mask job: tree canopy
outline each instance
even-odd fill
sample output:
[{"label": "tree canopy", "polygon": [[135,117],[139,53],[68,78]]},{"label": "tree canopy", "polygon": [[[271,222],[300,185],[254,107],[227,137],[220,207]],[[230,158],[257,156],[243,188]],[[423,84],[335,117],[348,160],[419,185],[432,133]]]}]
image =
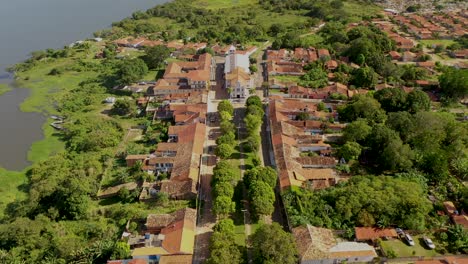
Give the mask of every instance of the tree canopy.
[{"label": "tree canopy", "polygon": [[285,204],[292,223],[298,225],[309,223],[313,225],[340,229],[346,226],[372,226],[378,223],[382,226],[397,225],[413,230],[425,230],[426,216],[432,209],[431,204],[424,195],[425,191],[418,182],[384,176],[354,176],[346,183],[336,187],[315,192],[305,190],[299,191],[291,191],[284,195]]},{"label": "tree canopy", "polygon": [[292,234],[285,232],[279,224],[275,223],[270,225],[262,224],[250,238],[252,244],[254,263],[274,263],[295,264],[298,260],[298,253],[294,239]]}]

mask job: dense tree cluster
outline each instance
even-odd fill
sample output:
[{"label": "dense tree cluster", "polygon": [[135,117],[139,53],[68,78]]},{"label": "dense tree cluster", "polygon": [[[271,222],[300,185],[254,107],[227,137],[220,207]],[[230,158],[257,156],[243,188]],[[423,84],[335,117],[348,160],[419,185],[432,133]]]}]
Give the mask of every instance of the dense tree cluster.
[{"label": "dense tree cluster", "polygon": [[260,134],[259,136],[261,126],[263,121],[264,112],[263,109],[263,105],[260,98],[257,96],[250,96],[246,101],[247,112],[244,120],[248,135],[247,140],[248,145],[251,150],[256,151],[259,149],[261,141]]},{"label": "dense tree cluster", "polygon": [[282,195],[291,221],[295,225],[309,223],[316,226],[324,226],[330,228],[344,229],[348,227],[359,226],[372,226],[376,225],[383,226],[398,225],[413,230],[424,230],[426,226],[426,217],[432,209],[431,205],[424,195],[425,191],[419,183],[408,180],[389,177],[363,176],[355,176],[345,183],[330,189],[314,192],[306,190],[291,191]]},{"label": "dense tree cluster", "polygon": [[[468,145],[467,128],[465,124],[457,122],[451,114],[425,112],[429,107],[427,95],[419,91],[414,91],[407,95],[396,91],[383,89],[374,95],[388,111],[388,117],[381,108],[378,101],[368,96],[356,97],[347,105],[339,111],[341,119],[352,121],[344,130],[344,139],[348,142],[357,142],[365,151],[360,154],[360,161],[374,165],[379,172],[386,170],[395,171],[407,171],[415,166],[428,175],[427,177],[436,181],[447,178],[451,171],[457,176],[459,170],[463,171],[466,160],[466,146]],[[349,153],[349,144],[344,149],[343,153]]]},{"label": "dense tree cluster", "polygon": [[235,133],[235,126],[232,121],[234,112],[234,109],[231,103],[227,100],[222,100],[218,105],[218,113],[220,117],[220,126],[222,135],[216,139],[217,146],[216,153],[220,158],[225,159],[229,158],[234,152],[237,144]]},{"label": "dense tree cluster", "polygon": [[444,95],[446,100],[451,101],[456,101],[468,96],[468,69],[461,69],[447,68],[444,72],[439,78],[440,86]]},{"label": "dense tree cluster", "polygon": [[277,173],[273,168],[269,167],[255,167],[245,172],[244,177],[244,182],[246,186],[249,191],[249,196],[251,203],[253,213],[258,217],[262,215],[271,215],[274,210],[275,194],[274,189],[276,185],[277,181]]},{"label": "dense tree cluster", "polygon": [[220,161],[216,166],[213,171],[213,179],[211,183],[212,187],[213,202],[213,206],[212,210],[218,217],[225,218],[235,211],[235,203],[232,199],[234,194],[234,185],[235,185],[237,176],[235,175],[235,171],[233,167],[226,161]]},{"label": "dense tree cluster", "polygon": [[375,92],[374,97],[381,105],[381,106],[385,111],[390,112],[406,111],[412,113],[423,111],[429,111],[431,103],[429,96],[424,92],[420,90],[414,90],[408,93],[400,89],[386,88]]}]

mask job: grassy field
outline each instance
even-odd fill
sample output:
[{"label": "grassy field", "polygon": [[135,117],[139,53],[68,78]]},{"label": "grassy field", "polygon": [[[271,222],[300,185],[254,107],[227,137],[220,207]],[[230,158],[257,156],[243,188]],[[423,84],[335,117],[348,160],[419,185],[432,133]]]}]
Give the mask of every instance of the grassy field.
[{"label": "grassy field", "polygon": [[7,84],[0,83],[0,95],[2,95],[2,94],[7,92],[11,90],[11,87]]},{"label": "grassy field", "polygon": [[51,122],[47,122],[43,125],[44,139],[34,142],[31,147],[28,153],[28,160],[34,163],[42,161],[46,159],[50,156],[56,153],[63,151],[65,146],[64,142],[59,139],[58,137],[54,136],[55,130],[48,124]]},{"label": "grassy field", "polygon": [[[413,240],[415,241],[415,246],[410,246],[401,240],[397,239],[396,240],[382,241],[381,244],[383,248],[387,254],[391,249],[396,253],[397,257],[411,257],[415,256],[432,257],[440,255],[434,250],[427,249],[422,239],[422,236],[413,236]],[[435,242],[436,246],[437,248],[437,244]]]},{"label": "grassy field", "polygon": [[195,0],[193,4],[199,7],[203,7],[209,9],[213,9],[230,8],[250,5],[255,1],[247,0]]},{"label": "grassy field", "polygon": [[282,75],[278,75],[280,76],[275,76],[274,79],[275,79],[282,82],[292,82],[296,83],[299,82],[300,78],[299,76],[292,76]]},{"label": "grassy field", "polygon": [[26,72],[17,74],[19,78],[15,84],[19,87],[23,87],[31,89],[31,95],[20,106],[21,110],[25,112],[39,112],[56,113],[53,102],[55,97],[67,90],[71,90],[77,87],[80,82],[96,76],[96,73],[91,71],[85,72],[66,72],[58,76],[52,76],[48,75],[53,68],[69,66],[74,62],[73,58],[68,58],[42,64]]},{"label": "grassy field", "polygon": [[374,15],[382,11],[382,8],[376,5],[372,4],[365,4],[365,7],[363,6],[364,4],[358,2],[350,1],[343,1],[344,6],[343,9],[347,11],[345,12],[352,17],[349,19],[353,22],[359,22],[361,21],[361,17],[366,16]]},{"label": "grassy field", "polygon": [[23,171],[19,172],[12,171],[8,171],[0,167],[0,183],[1,181],[0,189],[0,193],[3,195],[0,195],[0,218],[2,218],[4,214],[4,210],[8,204],[17,200],[22,200],[26,198],[26,193],[20,190],[20,186],[27,183],[27,179],[26,174],[27,168]]},{"label": "grassy field", "polygon": [[449,46],[455,42],[452,40],[443,39],[439,39],[437,40],[421,40],[418,42],[424,46],[431,45],[429,46],[436,45],[444,45],[445,47]]},{"label": "grassy field", "polygon": [[304,35],[302,39],[303,39],[304,43],[306,43],[307,46],[311,46],[314,47],[321,43],[323,40],[323,39],[320,35],[314,34],[308,34]]}]

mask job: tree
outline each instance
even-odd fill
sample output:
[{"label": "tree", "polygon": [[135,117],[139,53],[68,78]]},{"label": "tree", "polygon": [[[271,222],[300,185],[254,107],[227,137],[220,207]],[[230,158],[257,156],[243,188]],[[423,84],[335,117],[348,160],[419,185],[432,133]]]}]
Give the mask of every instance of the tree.
[{"label": "tree", "polygon": [[250,72],[254,73],[258,71],[257,66],[256,65],[253,65],[249,66],[249,68]]},{"label": "tree", "polygon": [[246,106],[248,107],[254,105],[260,108],[263,108],[263,105],[259,96],[253,95],[255,96],[251,96],[247,98],[246,102]]},{"label": "tree", "polygon": [[316,88],[321,88],[325,87],[328,83],[328,75],[326,71],[322,68],[320,67],[315,67],[310,70],[304,75],[300,77],[300,79],[299,84],[302,86]]},{"label": "tree", "polygon": [[269,225],[264,224],[260,226],[250,238],[252,243],[254,263],[271,263],[294,264],[298,262],[298,253],[294,239],[292,234],[285,232],[279,224],[275,223]]},{"label": "tree", "polygon": [[[317,226],[324,226],[328,228],[341,228],[345,225],[351,227],[362,224],[381,223],[385,222],[411,229],[416,228],[420,230],[421,225],[425,229],[429,213],[433,210],[431,202],[427,200],[426,191],[419,182],[407,179],[384,176],[354,176],[344,184],[318,192],[302,190],[298,192],[292,191],[282,195],[290,221],[294,226],[304,222]],[[417,219],[416,223],[407,219]]]},{"label": "tree", "polygon": [[229,121],[225,120],[227,121],[221,121],[220,126],[220,128],[223,133],[227,133],[230,132],[235,131],[236,127],[235,126],[232,122],[233,121]]},{"label": "tree", "polygon": [[380,123],[384,122],[386,120],[386,116],[385,112],[381,107],[379,102],[373,98],[367,95],[357,95],[352,98],[352,102],[349,103],[344,106],[338,108],[339,118],[346,121],[353,121],[359,118],[366,118],[369,122]]},{"label": "tree", "polygon": [[163,63],[170,55],[170,49],[163,45],[157,45],[159,46],[147,47],[145,48],[145,52],[146,54],[144,58],[144,60],[149,68],[151,69],[155,69],[160,68],[163,64]]},{"label": "tree", "polygon": [[217,183],[216,183],[213,188],[213,194],[215,197],[222,196],[233,197],[234,192],[234,188],[230,182],[226,181],[221,181]]},{"label": "tree", "polygon": [[380,103],[382,108],[388,112],[392,112],[403,111],[405,110],[407,105],[406,101],[407,99],[407,95],[403,90],[396,88],[385,88],[383,89],[378,91],[374,93],[374,98]]},{"label": "tree", "polygon": [[111,113],[122,116],[130,114],[133,110],[132,103],[128,100],[118,99],[120,100],[116,100],[116,101],[113,105],[111,111]]},{"label": "tree", "polygon": [[257,134],[260,128],[262,121],[261,117],[255,115],[249,114],[247,114],[247,115],[244,119],[247,131],[248,131],[249,135]]},{"label": "tree", "polygon": [[409,145],[403,143],[399,137],[398,137],[393,140],[389,141],[386,147],[384,148],[382,153],[379,158],[379,161],[382,167],[393,171],[397,170],[398,171],[404,171],[408,170],[412,168],[414,155]]},{"label": "tree", "polygon": [[231,219],[222,219],[216,224],[214,228],[214,232],[210,239],[210,257],[206,261],[207,264],[216,264],[220,263],[231,264],[235,264],[242,263],[242,255],[238,247],[235,243],[234,234],[234,230],[230,229],[235,227],[234,226]]},{"label": "tree", "polygon": [[118,72],[118,82],[122,85],[127,85],[136,82],[142,78],[147,74],[148,70],[148,68],[144,61],[138,58],[133,58],[135,59],[124,59],[121,63],[120,69]]},{"label": "tree", "polygon": [[397,112],[389,113],[388,118],[386,122],[386,125],[393,130],[398,132],[401,139],[405,142],[407,142],[414,128],[413,119],[413,118],[410,113],[405,111],[406,112]]},{"label": "tree", "polygon": [[220,111],[219,113],[221,121],[231,121],[233,117],[232,117],[231,113],[230,115],[227,111]]},{"label": "tree", "polygon": [[277,181],[277,174],[275,170],[271,167],[255,167],[251,169],[246,171],[244,175],[244,182],[246,185],[248,189],[250,189],[250,185],[255,181],[261,181],[267,183],[271,188],[275,188]]},{"label": "tree", "polygon": [[373,68],[369,67],[362,67],[358,69],[357,69],[353,72],[353,76],[351,82],[358,87],[372,88],[376,85],[378,80],[378,76],[375,72]]},{"label": "tree", "polygon": [[326,105],[322,102],[321,102],[317,104],[317,109],[318,111],[322,111],[326,110]]},{"label": "tree", "polygon": [[444,71],[442,75],[439,76],[439,80],[440,86],[446,98],[450,101],[456,101],[468,96],[468,69],[459,69],[449,68]]},{"label": "tree", "polygon": [[300,112],[296,117],[296,119],[302,121],[309,120],[310,118],[310,114],[307,112]]},{"label": "tree", "polygon": [[463,253],[464,251],[468,250],[468,231],[467,231],[460,225],[456,225],[454,226],[450,226],[447,231],[449,246],[449,250],[454,253],[461,252]]},{"label": "tree", "polygon": [[226,159],[230,157],[234,152],[235,151],[232,145],[225,143],[224,143],[220,145],[219,144],[216,150],[216,155],[223,159]]},{"label": "tree", "polygon": [[370,148],[368,152],[369,159],[372,159],[380,165],[380,169],[395,170],[404,171],[410,169],[412,165],[413,153],[408,145],[404,144],[403,143],[397,133],[383,124],[379,124],[374,126],[367,143]]},{"label": "tree", "polygon": [[360,142],[366,139],[369,134],[371,133],[372,129],[372,127],[368,125],[368,123],[366,119],[362,119],[360,118],[355,121],[354,121],[345,127],[343,131],[343,137],[345,141],[353,141]]},{"label": "tree", "polygon": [[235,227],[234,223],[232,219],[228,218],[229,219],[223,219],[216,223],[213,229],[214,232],[218,232],[234,236],[235,234]]},{"label": "tree", "polygon": [[402,72],[401,79],[406,81],[410,81],[417,80],[426,79],[428,75],[427,70],[423,69],[425,68],[416,67],[415,65],[411,64],[406,64],[401,67]]},{"label": "tree", "polygon": [[122,259],[126,259],[130,257],[131,255],[130,247],[129,244],[123,241],[120,241],[116,242],[112,252],[111,259],[115,260]]},{"label": "tree", "polygon": [[222,101],[218,103],[218,107],[217,108],[218,112],[226,111],[228,113],[232,116],[234,113],[234,109],[232,105],[229,101],[230,100],[222,100]]},{"label": "tree", "polygon": [[359,143],[350,141],[351,142],[346,142],[340,149],[340,153],[341,157],[345,159],[347,161],[353,160],[357,160],[361,153],[362,149]]},{"label": "tree", "polygon": [[251,114],[259,117],[263,117],[264,113],[263,108],[255,104],[253,104],[248,106],[247,107],[247,114]]},{"label": "tree", "polygon": [[234,146],[236,142],[235,139],[235,135],[233,131],[229,131],[216,139],[216,143],[217,145],[226,144],[233,146]]},{"label": "tree", "polygon": [[431,106],[431,101],[428,95],[424,92],[420,90],[412,90],[407,96],[406,109],[411,113],[415,113],[421,111],[429,111]]},{"label": "tree", "polygon": [[248,145],[251,149],[251,151],[258,151],[260,147],[261,141],[260,135],[258,134],[252,134],[248,136],[246,141]]},{"label": "tree", "polygon": [[239,177],[236,174],[234,169],[230,163],[224,160],[220,160],[213,170],[213,186],[219,182],[224,181],[229,182],[234,185],[234,180]]},{"label": "tree", "polygon": [[235,203],[233,202],[231,197],[225,196],[217,196],[213,201],[213,205],[212,209],[215,214],[219,217],[227,217],[231,212],[232,214],[235,210]]},{"label": "tree", "polygon": [[265,182],[256,180],[258,181],[253,181],[250,185],[249,194],[253,211],[257,216],[262,215],[270,215],[273,213],[274,209],[275,195],[272,187]]}]

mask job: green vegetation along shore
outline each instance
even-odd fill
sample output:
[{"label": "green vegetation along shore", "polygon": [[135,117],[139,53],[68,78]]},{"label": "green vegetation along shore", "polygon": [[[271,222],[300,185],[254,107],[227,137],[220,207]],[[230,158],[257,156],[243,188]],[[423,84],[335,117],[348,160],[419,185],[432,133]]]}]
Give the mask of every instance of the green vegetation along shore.
[{"label": "green vegetation along shore", "polygon": [[0,95],[1,95],[11,90],[11,86],[10,88],[8,84],[0,84]]}]

